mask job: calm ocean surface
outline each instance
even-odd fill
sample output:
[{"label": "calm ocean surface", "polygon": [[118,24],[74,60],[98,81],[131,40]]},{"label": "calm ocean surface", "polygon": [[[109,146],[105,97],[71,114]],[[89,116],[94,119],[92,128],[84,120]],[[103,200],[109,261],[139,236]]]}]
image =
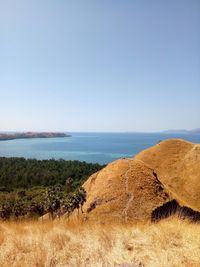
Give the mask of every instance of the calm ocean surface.
[{"label": "calm ocean surface", "polygon": [[48,159],[52,158],[56,159],[77,160],[89,162],[107,163],[122,157],[131,157],[133,156],[142,150],[156,144],[161,140],[172,138],[181,138],[196,143],[200,143],[200,135],[178,134],[169,134],[153,133],[149,134],[139,133],[71,133],[72,137],[61,138],[35,139],[21,139],[6,141],[0,141],[0,156],[11,157],[20,157],[42,159]]}]

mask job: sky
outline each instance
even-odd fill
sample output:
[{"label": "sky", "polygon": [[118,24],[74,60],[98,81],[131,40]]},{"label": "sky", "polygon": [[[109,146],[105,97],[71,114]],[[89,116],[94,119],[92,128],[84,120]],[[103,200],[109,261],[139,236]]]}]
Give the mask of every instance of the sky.
[{"label": "sky", "polygon": [[109,132],[140,131],[145,132],[160,131],[168,129],[190,129],[200,127],[200,0],[89,0],[0,0],[0,131],[80,131]]}]

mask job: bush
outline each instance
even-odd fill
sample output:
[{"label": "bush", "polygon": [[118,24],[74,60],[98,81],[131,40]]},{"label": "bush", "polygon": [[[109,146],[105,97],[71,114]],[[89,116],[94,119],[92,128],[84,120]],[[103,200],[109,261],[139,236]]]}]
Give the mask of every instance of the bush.
[{"label": "bush", "polygon": [[0,204],[0,218],[3,219],[9,219],[12,213],[13,207],[13,203],[8,201],[2,201]]}]

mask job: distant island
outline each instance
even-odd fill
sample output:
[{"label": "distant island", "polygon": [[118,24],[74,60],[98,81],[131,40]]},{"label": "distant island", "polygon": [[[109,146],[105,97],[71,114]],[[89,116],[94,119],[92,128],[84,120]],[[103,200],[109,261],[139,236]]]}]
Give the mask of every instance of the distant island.
[{"label": "distant island", "polygon": [[173,129],[167,130],[162,133],[173,134],[200,134],[200,128],[196,128],[198,129],[187,130],[183,129],[176,129],[178,130]]},{"label": "distant island", "polygon": [[12,140],[16,139],[20,139],[37,138],[47,138],[64,137],[71,137],[71,135],[63,133],[57,132],[25,132],[23,133],[0,133],[0,141]]}]

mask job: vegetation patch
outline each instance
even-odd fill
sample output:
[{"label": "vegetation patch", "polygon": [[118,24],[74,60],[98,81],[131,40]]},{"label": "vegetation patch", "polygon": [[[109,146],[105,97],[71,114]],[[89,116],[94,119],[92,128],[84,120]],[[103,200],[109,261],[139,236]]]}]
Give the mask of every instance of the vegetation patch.
[{"label": "vegetation patch", "polygon": [[171,216],[176,214],[177,215],[181,218],[184,219],[188,219],[195,222],[200,221],[200,212],[195,211],[190,208],[180,206],[178,202],[176,200],[172,200],[153,210],[152,215],[152,221],[155,222],[165,218],[167,218]]},{"label": "vegetation patch", "polygon": [[53,160],[41,160],[18,158],[0,158],[0,218],[5,219],[13,218],[36,217],[41,216],[49,211],[53,217],[59,216],[65,213],[70,214],[75,209],[81,208],[86,199],[86,192],[81,186],[88,176],[104,167],[102,165],[76,161]]}]

